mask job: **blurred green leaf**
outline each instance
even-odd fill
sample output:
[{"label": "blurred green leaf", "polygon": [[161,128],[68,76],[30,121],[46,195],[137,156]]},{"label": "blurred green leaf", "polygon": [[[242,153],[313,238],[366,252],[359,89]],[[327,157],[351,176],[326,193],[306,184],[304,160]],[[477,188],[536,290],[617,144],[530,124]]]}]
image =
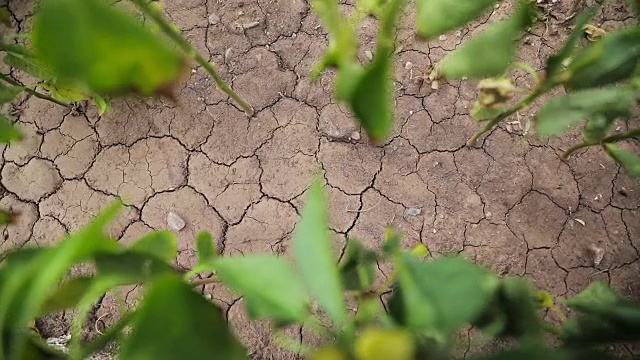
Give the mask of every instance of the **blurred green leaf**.
[{"label": "blurred green leaf", "polygon": [[538,112],[536,116],[536,127],[537,133],[544,136],[555,135],[565,131],[572,125],[586,118],[601,114],[611,118],[631,116],[630,108],[636,97],[633,91],[628,89],[616,87],[606,87],[608,88],[584,90],[575,92],[559,97],[555,97],[547,101]]},{"label": "blurred green leaf", "polygon": [[397,266],[399,286],[402,290],[404,317],[404,323],[409,327],[426,331],[433,330],[440,331],[447,335],[451,334],[463,324],[471,322],[480,316],[490,304],[499,286],[499,280],[495,275],[478,266],[460,258],[441,258],[434,261],[422,261],[409,254],[403,254],[398,261]]},{"label": "blurred green leaf", "polygon": [[53,75],[38,59],[25,48],[19,45],[13,45],[12,49],[16,52],[8,52],[3,61],[8,65],[40,79],[47,80],[52,80]]},{"label": "blurred green leaf", "polygon": [[99,94],[118,93],[132,90],[144,95],[149,95],[169,91],[169,87],[177,80],[183,66],[182,56],[173,48],[166,44],[163,39],[144,27],[142,23],[103,0],[44,0],[35,18],[32,36],[34,46],[37,56],[61,79],[74,80],[86,84],[89,89]]},{"label": "blurred green leaf", "polygon": [[303,284],[296,275],[292,267],[285,259],[269,254],[255,254],[246,256],[230,257],[223,257],[215,260],[216,273],[225,285],[236,291],[244,297],[248,314],[253,318],[270,317],[285,322],[302,321],[309,315],[308,306],[308,301]]},{"label": "blurred green leaf", "polygon": [[40,312],[39,316],[42,316],[56,312],[66,310],[75,307],[81,298],[85,295],[91,284],[92,278],[88,277],[78,277],[64,282],[47,298]]},{"label": "blurred green leaf", "polygon": [[137,311],[137,315],[132,324],[133,330],[124,341],[119,355],[121,359],[134,360],[170,360],[178,359],[239,360],[248,358],[247,352],[233,336],[230,331],[221,311],[194,291],[177,277],[173,276],[167,276],[158,279],[152,283]]},{"label": "blurred green leaf", "polygon": [[129,249],[136,252],[146,254],[157,258],[166,262],[172,262],[176,257],[178,252],[177,245],[177,240],[174,234],[168,231],[155,231],[145,235],[129,245]]},{"label": "blurred green leaf", "polygon": [[529,7],[522,5],[510,19],[492,24],[480,34],[465,43],[458,49],[446,56],[439,65],[441,74],[447,79],[457,79],[465,77],[480,78],[502,75],[509,66],[514,58],[517,47],[517,40],[522,32],[531,22],[531,11]]},{"label": "blurred green leaf", "polygon": [[580,312],[584,315],[571,320],[562,328],[562,338],[571,343],[606,343],[614,341],[635,341],[640,339],[640,306],[620,296],[602,282],[595,282],[585,290],[574,297],[565,301],[566,305]]},{"label": "blurred green leaf", "polygon": [[313,7],[316,13],[326,28],[329,35],[329,47],[321,60],[312,72],[311,76],[314,78],[327,67],[334,66],[342,66],[354,62],[358,45],[358,41],[355,31],[351,25],[340,12],[337,1],[332,0],[313,0]]},{"label": "blurred green leaf", "polygon": [[13,141],[18,141],[22,140],[23,136],[22,134],[12,122],[6,118],[0,113],[0,143],[9,143]]},{"label": "blurred green leaf", "polygon": [[155,255],[133,250],[134,251],[122,251],[110,253],[97,254],[95,257],[95,263],[98,276],[116,278],[117,285],[135,284],[144,282],[161,275],[173,274],[177,271],[170,265]]},{"label": "blurred green leaf", "polygon": [[17,94],[18,94],[23,90],[19,87],[15,86],[2,82],[0,82],[0,105],[9,102],[13,100]]},{"label": "blurred green leaf", "polygon": [[423,37],[429,38],[443,34],[449,31],[464,25],[480,15],[495,4],[498,0],[458,0],[454,1],[446,0],[416,0],[417,23],[416,28],[419,35]]},{"label": "blurred green leaf", "polygon": [[212,263],[218,256],[218,251],[214,242],[213,236],[208,232],[201,232],[197,234],[196,241],[196,245],[198,257],[198,264],[208,264]]},{"label": "blurred green leaf", "polygon": [[1,7],[0,8],[0,23],[4,24],[5,26],[10,27],[12,26],[12,21],[11,23],[12,16],[7,6],[3,6]]},{"label": "blurred green leaf", "polygon": [[111,109],[109,102],[106,98],[98,95],[93,95],[93,98],[96,105],[98,109],[98,115],[102,116],[105,113]]},{"label": "blurred green leaf", "polygon": [[63,101],[78,102],[89,99],[90,95],[87,89],[83,88],[82,86],[74,85],[69,82],[63,83],[55,83],[52,81],[48,81],[38,85],[49,91],[54,98]]},{"label": "blurred green leaf", "polygon": [[346,325],[347,319],[343,290],[336,261],[332,255],[330,237],[328,230],[327,203],[320,183],[316,181],[307,192],[306,204],[302,211],[301,218],[295,229],[293,243],[293,255],[304,284],[311,295],[327,313],[329,317],[336,325],[341,326]]},{"label": "blurred green leaf", "polygon": [[546,69],[547,73],[547,77],[551,78],[558,74],[562,70],[563,64],[574,52],[576,43],[583,35],[583,28],[595,14],[595,8],[587,8],[577,17],[574,30],[570,34],[568,38],[559,52],[549,57],[547,61],[547,65]]},{"label": "blurred green leaf", "polygon": [[574,89],[581,89],[605,85],[627,79],[633,75],[640,62],[640,26],[631,26],[609,33],[602,40],[595,42],[575,55],[566,72],[568,78],[567,87]]},{"label": "blurred green leaf", "polygon": [[636,177],[640,177],[640,157],[633,153],[616,145],[612,144],[605,144],[605,148],[608,154],[623,166],[628,173],[632,176]]},{"label": "blurred green leaf", "polygon": [[497,117],[503,113],[506,108],[502,106],[495,108],[487,107],[483,107],[477,100],[472,106],[471,112],[471,116],[478,121],[484,121],[493,119]]},{"label": "blurred green leaf", "polygon": [[347,243],[344,255],[340,263],[340,272],[341,278],[346,290],[364,291],[368,289],[373,285],[375,278],[375,271],[374,267],[376,264],[377,254],[367,248],[360,242],[351,238]]},{"label": "blurred green leaf", "polygon": [[587,121],[584,133],[584,140],[589,142],[594,141],[600,141],[606,137],[610,129],[615,122],[616,118],[614,117],[608,117],[602,113],[598,113],[590,116],[586,119]]}]

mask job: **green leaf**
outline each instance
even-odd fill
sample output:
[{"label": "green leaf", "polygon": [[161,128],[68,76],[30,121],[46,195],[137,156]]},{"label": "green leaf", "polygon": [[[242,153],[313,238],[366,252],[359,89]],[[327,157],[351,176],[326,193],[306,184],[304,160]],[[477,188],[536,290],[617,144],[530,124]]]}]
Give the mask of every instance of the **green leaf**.
[{"label": "green leaf", "polygon": [[610,87],[606,88],[578,91],[559,97],[552,98],[546,102],[538,112],[536,116],[536,125],[537,133],[544,136],[555,135],[565,131],[572,125],[588,117],[600,114],[613,118],[630,116],[630,109],[636,97],[633,91],[628,89],[615,87]]},{"label": "green leaf", "polygon": [[446,56],[439,65],[441,69],[440,73],[450,79],[457,79],[465,77],[478,78],[491,77],[501,75],[509,66],[514,58],[517,47],[517,41],[522,30],[531,24],[531,14],[529,6],[523,6],[509,19],[493,24],[481,33],[468,41],[460,48]]},{"label": "green leaf", "polygon": [[340,273],[342,282],[347,290],[365,291],[373,285],[375,278],[375,271],[374,266],[376,265],[377,255],[376,253],[368,249],[358,241],[352,239],[348,241],[344,255],[340,263]]},{"label": "green leaf", "polygon": [[196,241],[196,245],[198,257],[198,264],[211,264],[218,256],[218,251],[215,244],[213,237],[209,232],[201,232],[197,234]]},{"label": "green leaf", "polygon": [[614,117],[607,117],[606,115],[599,113],[591,115],[587,118],[587,122],[583,136],[585,141],[589,142],[596,141],[600,141],[606,137],[610,129],[615,122],[616,118]]},{"label": "green leaf", "polygon": [[56,312],[66,310],[74,307],[85,294],[91,285],[92,278],[88,277],[79,277],[64,282],[56,289],[54,293],[49,296],[45,302],[43,307],[40,312],[39,316],[42,316]]},{"label": "green leaf", "polygon": [[102,116],[105,113],[110,110],[111,107],[109,101],[105,98],[101,96],[97,95],[94,95],[93,98],[96,105],[98,109],[98,115]]},{"label": "green leaf", "polygon": [[0,82],[0,105],[9,102],[13,100],[17,94],[18,94],[23,90],[19,87],[15,86],[2,82]]},{"label": "green leaf", "polygon": [[484,121],[493,119],[497,117],[503,113],[506,108],[502,106],[495,108],[482,106],[477,100],[473,105],[471,111],[471,115],[475,120],[480,121]]},{"label": "green leaf", "polygon": [[574,308],[581,311],[588,311],[593,309],[609,307],[617,304],[626,302],[627,301],[611,289],[608,285],[601,281],[596,281],[589,286],[589,287],[573,297],[566,300],[565,304],[570,307]]},{"label": "green leaf", "polygon": [[41,7],[35,18],[32,37],[36,54],[59,78],[77,81],[84,84],[92,91],[99,94],[119,93],[132,90],[143,95],[149,95],[164,91],[176,81],[183,66],[182,56],[173,48],[166,44],[163,38],[155,34],[132,16],[117,9],[108,2],[101,0],[47,0],[42,2]]},{"label": "green leaf", "polygon": [[146,235],[129,245],[129,249],[136,252],[150,255],[166,262],[172,262],[176,257],[178,252],[177,245],[177,240],[173,233],[166,231],[155,231]]},{"label": "green leaf", "polygon": [[640,27],[630,26],[610,33],[601,40],[593,43],[575,55],[573,60],[566,70],[567,86],[573,89],[581,89],[605,85],[627,79],[633,75],[640,62]]},{"label": "green leaf", "polygon": [[297,321],[302,321],[309,315],[308,300],[303,285],[294,272],[292,267],[285,259],[270,255],[255,254],[244,256],[219,258],[215,262],[216,275],[222,279],[225,285],[236,291],[244,297],[248,313],[254,319],[266,317],[286,322]]},{"label": "green leaf", "polygon": [[0,115],[0,143],[9,143],[13,141],[18,141],[22,140],[23,136],[21,132],[17,128],[17,127],[13,125],[11,121],[10,121],[1,114]]},{"label": "green leaf", "polygon": [[4,24],[5,26],[10,27],[12,26],[12,21],[11,23],[12,16],[7,6],[3,6],[1,7],[0,8],[0,23]]},{"label": "green leaf", "polygon": [[60,82],[48,81],[38,85],[48,90],[54,98],[62,101],[79,102],[88,99],[90,96],[89,91],[85,88],[77,84],[73,84],[70,82]]},{"label": "green leaf", "polygon": [[17,44],[4,45],[9,47],[8,52],[3,61],[8,65],[25,72],[37,78],[44,80],[50,80],[54,77],[49,69],[32,54],[29,50],[22,46]]},{"label": "green leaf", "polygon": [[142,303],[137,311],[137,315],[132,325],[133,329],[122,345],[119,358],[129,360],[163,360],[186,359],[233,360],[248,359],[247,352],[233,336],[230,331],[221,311],[194,291],[177,277],[167,276],[154,281],[151,285]]},{"label": "green leaf", "polygon": [[429,38],[443,34],[461,26],[479,16],[485,11],[493,6],[498,0],[458,0],[454,1],[448,0],[416,0],[417,23],[416,28],[419,35],[423,37]]},{"label": "green leaf", "polygon": [[327,203],[320,183],[316,181],[307,192],[306,204],[302,212],[301,219],[296,228],[293,240],[293,253],[296,264],[303,281],[311,295],[327,313],[331,320],[340,327],[346,325],[347,319],[343,294],[343,288],[341,283],[336,261],[332,255],[327,216]]},{"label": "green leaf", "polygon": [[132,250],[134,251],[124,251],[112,253],[105,253],[96,255],[95,258],[96,269],[99,276],[108,276],[112,278],[117,278],[117,284],[122,285],[142,283],[159,276],[177,273],[174,268],[163,260],[154,255]]},{"label": "green leaf", "polygon": [[486,270],[460,258],[441,258],[434,261],[424,262],[409,254],[403,254],[398,260],[397,266],[399,287],[401,288],[403,304],[404,322],[409,327],[427,331],[436,330],[448,335],[453,333],[462,325],[473,321],[479,317],[490,304],[499,286],[499,281],[497,277]]},{"label": "green leaf", "polygon": [[561,49],[558,53],[548,58],[546,72],[547,70],[547,77],[551,78],[557,75],[562,70],[563,64],[574,52],[577,41],[584,35],[583,28],[595,14],[595,8],[587,8],[577,17],[574,30],[573,30]]},{"label": "green leaf", "polygon": [[627,172],[632,176],[636,177],[640,177],[640,157],[633,153],[616,145],[612,144],[605,144],[605,148],[608,154],[624,167]]}]

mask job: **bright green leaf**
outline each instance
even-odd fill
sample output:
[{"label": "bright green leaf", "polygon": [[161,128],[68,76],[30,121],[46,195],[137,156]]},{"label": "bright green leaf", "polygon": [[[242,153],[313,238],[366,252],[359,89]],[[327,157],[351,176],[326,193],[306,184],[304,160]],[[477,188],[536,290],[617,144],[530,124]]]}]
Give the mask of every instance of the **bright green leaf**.
[{"label": "bright green leaf", "polygon": [[404,314],[404,323],[410,327],[423,330],[437,330],[447,334],[451,334],[462,325],[473,321],[481,315],[489,305],[494,296],[499,285],[499,281],[496,276],[474,264],[460,258],[441,258],[434,261],[422,261],[409,254],[404,254],[399,260],[397,267],[399,285],[402,291]]},{"label": "bright green leaf", "polygon": [[416,0],[417,24],[416,26],[418,34],[423,37],[429,38],[443,34],[449,31],[464,25],[480,15],[495,4],[498,0],[458,0],[454,1],[448,0]]},{"label": "bright green leaf", "polygon": [[252,255],[233,257],[223,257],[214,261],[217,276],[221,279],[225,285],[236,291],[244,297],[248,313],[253,318],[267,317],[286,322],[303,320],[309,315],[308,306],[308,300],[302,283],[295,273],[292,267],[285,259],[269,254],[256,254]]},{"label": "bright green leaf", "polygon": [[93,95],[93,99],[98,109],[98,115],[102,116],[105,113],[110,110],[111,107],[109,101],[105,98],[101,96],[97,95]]},{"label": "bright green leaf", "polygon": [[320,183],[316,181],[307,192],[306,204],[302,212],[301,219],[296,228],[293,241],[293,253],[297,267],[300,272],[303,281],[311,295],[327,313],[330,318],[336,325],[341,326],[345,325],[347,320],[343,290],[336,261],[332,255],[330,237],[328,230],[327,203]]},{"label": "bright green leaf", "polygon": [[623,88],[609,87],[607,88],[587,90],[575,92],[562,96],[553,98],[544,104],[536,116],[536,125],[537,133],[544,136],[555,135],[565,131],[572,125],[586,118],[599,114],[605,114],[608,118],[625,117],[630,115],[630,109],[635,97],[634,92]]},{"label": "bright green leaf", "polygon": [[606,144],[605,147],[608,154],[623,166],[628,173],[632,176],[636,177],[640,177],[640,157],[633,153],[616,145],[612,144]]},{"label": "bright green leaf", "polygon": [[174,234],[168,231],[156,231],[147,234],[129,245],[129,249],[136,252],[150,255],[166,262],[171,262],[176,258],[178,250],[177,247],[177,240]]},{"label": "bright green leaf", "polygon": [[22,140],[23,136],[21,132],[7,119],[2,115],[0,113],[0,143],[9,143],[13,141],[17,141]]},{"label": "bright green leaf", "polygon": [[119,358],[129,360],[171,360],[178,359],[239,360],[248,358],[247,352],[233,336],[221,311],[194,291],[177,277],[167,276],[154,281],[151,285],[138,310],[132,325],[133,329],[122,345]]},{"label": "bright green leaf", "polygon": [[105,0],[44,0],[36,15],[32,35],[34,47],[38,56],[59,78],[78,81],[87,85],[90,90],[98,94],[117,93],[133,90],[144,95],[150,95],[165,90],[177,80],[183,66],[182,56],[161,38],[131,16],[117,9]]},{"label": "bright green leaf", "polygon": [[218,251],[214,242],[213,236],[208,232],[201,232],[197,234],[196,241],[196,245],[198,257],[198,264],[209,264],[213,262],[218,256]]},{"label": "bright green leaf", "polygon": [[77,84],[73,84],[70,82],[58,82],[49,81],[39,84],[39,85],[48,90],[54,98],[62,101],[79,102],[88,99],[90,95],[87,89]]},{"label": "bright green leaf", "polygon": [[605,85],[627,79],[633,75],[640,62],[640,27],[630,26],[610,33],[601,40],[593,43],[575,55],[566,72],[568,78],[567,87],[574,89],[581,89]]},{"label": "bright green leaf", "polygon": [[510,19],[493,24],[477,36],[464,43],[462,47],[447,55],[438,66],[440,66],[440,73],[445,77],[451,79],[457,79],[465,77],[478,78],[491,77],[501,75],[509,66],[514,58],[517,47],[517,40],[521,31],[531,23],[530,9],[526,6],[522,6]]}]

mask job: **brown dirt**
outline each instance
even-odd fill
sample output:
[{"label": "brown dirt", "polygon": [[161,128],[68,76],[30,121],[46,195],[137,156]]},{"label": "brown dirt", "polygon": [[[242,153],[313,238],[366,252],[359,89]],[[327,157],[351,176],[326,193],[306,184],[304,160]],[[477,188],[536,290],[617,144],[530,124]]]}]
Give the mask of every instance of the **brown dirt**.
[{"label": "brown dirt", "polygon": [[[399,45],[395,68],[396,126],[392,138],[382,146],[371,146],[344,106],[331,96],[333,77],[329,71],[314,83],[307,74],[328,42],[306,0],[182,0],[166,2],[167,12],[196,46],[218,64],[222,75],[255,106],[257,114],[250,120],[216,88],[201,68],[195,68],[178,94],[179,103],[132,99],[115,101],[111,112],[99,118],[93,108],[80,116],[36,98],[19,102],[19,124],[27,139],[3,149],[1,179],[3,194],[0,206],[22,212],[17,225],[4,229],[0,252],[16,246],[42,246],[83,225],[119,195],[128,207],[109,231],[126,242],[150,230],[166,228],[169,210],[183,217],[187,225],[178,235],[180,243],[179,267],[190,267],[194,261],[194,236],[199,230],[212,230],[224,254],[269,251],[286,254],[308,184],[322,170],[331,202],[331,224],[339,251],[347,237],[357,237],[378,248],[385,228],[392,224],[404,234],[406,246],[422,242],[437,256],[450,252],[458,252],[507,275],[525,275],[541,288],[560,298],[575,294],[597,278],[606,281],[626,295],[640,301],[640,182],[629,177],[599,149],[587,149],[563,163],[558,155],[580,138],[578,131],[550,140],[522,134],[518,125],[502,124],[473,148],[464,147],[467,138],[479,127],[467,114],[476,94],[475,83],[454,81],[441,84],[437,91],[419,79],[423,71],[487,24],[503,18],[511,7],[507,2],[472,25],[426,44],[413,37],[413,11],[406,11],[398,33]],[[296,358],[275,346],[264,323],[248,323],[238,296],[214,286],[202,289],[224,308],[256,358],[273,359]],[[568,0],[553,4],[548,22],[538,24],[527,33],[520,57],[539,69],[567,34],[559,23],[571,8]],[[614,29],[630,19],[618,0],[597,18],[604,29]],[[366,51],[374,51],[375,21],[368,18],[361,28],[361,61],[367,61]],[[114,296],[108,294],[97,307],[98,327],[112,322],[117,308]],[[68,313],[47,319],[41,324],[44,335],[59,335],[68,329]],[[30,0],[8,2],[21,29],[30,27]],[[606,250],[602,264],[595,266],[589,248],[595,245]],[[292,329],[290,336],[316,342],[307,329]],[[125,290],[125,300],[132,305],[140,287]],[[533,109],[520,112],[522,125],[532,119]],[[517,83],[524,86],[531,83],[523,73],[518,73]],[[468,331],[461,343],[474,343],[474,331]],[[408,208],[421,209],[418,216],[407,215]],[[353,10],[353,1],[345,1],[344,12]],[[258,25],[242,31],[242,25],[258,21]],[[622,348],[621,353],[631,357],[631,349]],[[14,72],[18,78],[29,82],[30,78]]]}]

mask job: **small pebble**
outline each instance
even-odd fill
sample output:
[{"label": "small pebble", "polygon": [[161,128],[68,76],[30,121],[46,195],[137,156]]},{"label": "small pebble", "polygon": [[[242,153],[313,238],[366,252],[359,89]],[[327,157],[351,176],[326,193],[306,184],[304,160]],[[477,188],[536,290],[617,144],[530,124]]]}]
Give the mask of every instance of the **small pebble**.
[{"label": "small pebble", "polygon": [[440,41],[443,41],[447,40],[447,36],[445,35],[440,35],[439,38]]},{"label": "small pebble", "polygon": [[373,58],[373,53],[371,51],[367,50],[365,52],[365,56],[370,60],[374,59]]},{"label": "small pebble", "polygon": [[359,132],[358,131],[354,131],[351,135],[351,139],[356,141],[360,140],[361,136]]},{"label": "small pebble", "polygon": [[408,61],[405,65],[405,69],[407,70],[411,70],[413,67],[413,63],[409,62]]},{"label": "small pebble", "polygon": [[594,245],[593,244],[590,248],[590,249],[593,253],[593,262],[594,266],[599,266],[602,261],[604,257],[605,251],[603,248],[598,247]]},{"label": "small pebble", "polygon": [[407,210],[406,208],[405,214],[408,216],[417,216],[421,214],[421,209],[417,208],[408,208]]},{"label": "small pebble", "polygon": [[486,218],[489,219],[492,217],[492,213],[490,212],[486,212],[485,215]]},{"label": "small pebble", "polygon": [[186,225],[185,221],[178,215],[173,212],[169,212],[167,216],[167,223],[169,228],[175,231],[181,231]]},{"label": "small pebble", "polygon": [[208,21],[210,25],[215,25],[219,23],[220,21],[220,17],[215,14],[210,14],[212,15],[209,15]]}]

